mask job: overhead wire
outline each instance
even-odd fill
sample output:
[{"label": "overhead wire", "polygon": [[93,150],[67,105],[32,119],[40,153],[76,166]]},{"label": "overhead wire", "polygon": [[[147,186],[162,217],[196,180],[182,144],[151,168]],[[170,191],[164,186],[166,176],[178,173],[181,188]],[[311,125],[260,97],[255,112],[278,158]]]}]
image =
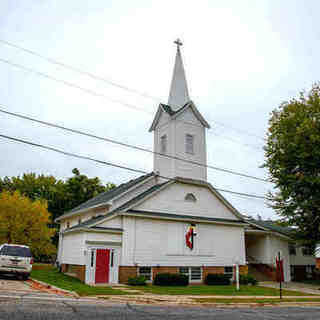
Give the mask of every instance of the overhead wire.
[{"label": "overhead wire", "polygon": [[[100,140],[101,141],[107,142],[119,145],[140,151],[151,153],[162,157],[169,158],[191,164],[211,169],[218,171],[243,177],[260,181],[265,182],[269,182],[268,180],[257,177],[243,173],[238,172],[233,170],[205,164],[190,160],[184,159],[179,157],[157,152],[146,148],[126,143],[109,138],[103,137],[96,135],[80,130],[76,129],[68,128],[64,126],[41,120],[28,116],[20,114],[6,110],[0,108],[0,113],[16,117],[22,119],[38,123],[47,126],[55,128],[76,134]],[[0,106],[4,107],[1,103]]]},{"label": "overhead wire", "polygon": [[[127,91],[141,96],[145,98],[151,99],[159,103],[163,100],[153,95],[134,89],[130,88],[127,86],[118,83],[114,81],[93,73],[89,71],[85,70],[79,68],[50,57],[48,57],[33,50],[29,49],[8,41],[0,38],[0,42],[6,45],[25,52],[32,55],[42,59],[48,62],[70,70],[89,77],[95,80],[104,82],[115,87],[122,89]],[[257,138],[263,141],[265,141],[263,138],[255,134],[249,132],[245,130],[232,127],[216,120],[210,120],[214,123],[220,126],[226,127],[238,132],[244,134]]]},{"label": "overhead wire", "polygon": [[[148,174],[149,172],[143,170],[131,168],[129,167],[98,159],[87,156],[80,155],[78,154],[52,147],[26,140],[9,136],[8,135],[0,134],[0,138],[1,137],[5,139],[29,145],[43,149],[51,151],[62,154],[66,156],[72,157],[84,160],[92,161],[97,163],[122,169],[137,173]],[[245,193],[225,189],[215,188],[218,191],[246,197],[258,199],[267,200],[267,198],[263,196]],[[177,181],[173,178],[168,177],[160,175],[158,176],[169,181]]]}]

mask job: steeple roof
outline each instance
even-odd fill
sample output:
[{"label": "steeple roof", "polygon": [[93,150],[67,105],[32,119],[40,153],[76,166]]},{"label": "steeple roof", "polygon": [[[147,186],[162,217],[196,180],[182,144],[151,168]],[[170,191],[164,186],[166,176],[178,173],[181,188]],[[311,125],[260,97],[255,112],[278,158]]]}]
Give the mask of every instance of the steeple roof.
[{"label": "steeple roof", "polygon": [[183,63],[181,54],[180,50],[180,46],[182,45],[181,41],[178,38],[175,42],[177,45],[177,49],[174,68],[171,84],[169,97],[168,101],[168,105],[175,111],[183,106],[190,101],[187,84]]}]

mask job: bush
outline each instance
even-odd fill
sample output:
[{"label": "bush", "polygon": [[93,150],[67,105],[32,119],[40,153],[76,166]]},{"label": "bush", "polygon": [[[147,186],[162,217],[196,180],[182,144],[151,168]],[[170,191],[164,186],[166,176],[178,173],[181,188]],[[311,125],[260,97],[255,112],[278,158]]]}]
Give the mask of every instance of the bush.
[{"label": "bush", "polygon": [[189,284],[189,280],[188,276],[182,274],[174,273],[158,273],[155,277],[153,283],[154,285],[163,286],[186,286]]},{"label": "bush", "polygon": [[249,275],[240,275],[239,282],[240,284],[245,285],[251,284],[252,285],[257,285],[258,281],[253,276]]},{"label": "bush", "polygon": [[231,275],[225,274],[208,274],[205,279],[205,284],[210,285],[230,285],[231,283],[230,278],[231,280]]},{"label": "bush", "polygon": [[137,286],[141,286],[146,285],[146,278],[143,276],[138,276],[136,277],[132,277],[128,278],[128,285]]}]

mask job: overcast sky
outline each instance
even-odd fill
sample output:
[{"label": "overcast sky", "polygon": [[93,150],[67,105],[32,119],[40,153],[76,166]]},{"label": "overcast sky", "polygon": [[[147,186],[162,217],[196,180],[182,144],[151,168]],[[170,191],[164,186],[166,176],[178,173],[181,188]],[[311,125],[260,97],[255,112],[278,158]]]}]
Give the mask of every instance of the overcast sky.
[{"label": "overcast sky", "polygon": [[[1,108],[132,144],[152,149],[153,139],[148,130],[158,105],[157,99],[167,102],[175,55],[174,41],[178,36],[183,42],[182,52],[191,99],[212,127],[207,133],[208,164],[241,172],[263,178],[267,177],[265,170],[260,168],[264,160],[263,144],[270,112],[282,102],[295,96],[303,89],[309,89],[313,83],[319,80],[320,56],[319,34],[320,26],[319,14],[320,1],[273,0],[168,1],[54,0],[1,0],[0,5],[0,39],[8,41],[128,87],[155,97],[151,100],[49,63],[22,51],[0,43],[0,58],[47,74],[106,96],[102,98],[48,79],[0,61],[0,102]],[[152,172],[152,154],[144,153],[64,132],[0,114],[0,133],[138,169]],[[0,177],[18,175],[26,172],[51,174],[64,179],[71,175],[71,170],[76,167],[89,176],[98,176],[104,183],[109,181],[119,184],[140,175],[122,170],[64,156],[2,139],[0,143]],[[234,176],[208,169],[208,179],[214,186],[235,191],[261,195],[272,189],[271,184]],[[262,201],[223,194],[242,213],[254,215],[260,214],[265,218],[275,218],[274,212]],[[147,110],[139,111],[111,101],[107,97]]]}]

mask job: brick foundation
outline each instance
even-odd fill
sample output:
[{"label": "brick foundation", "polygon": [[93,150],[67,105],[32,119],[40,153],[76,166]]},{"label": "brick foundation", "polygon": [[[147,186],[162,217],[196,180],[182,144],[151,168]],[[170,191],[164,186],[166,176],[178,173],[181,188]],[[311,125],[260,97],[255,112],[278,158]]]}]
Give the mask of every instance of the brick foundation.
[{"label": "brick foundation", "polygon": [[319,271],[320,269],[320,258],[316,258],[316,267]]},{"label": "brick foundation", "polygon": [[247,275],[248,273],[248,265],[242,265],[240,266],[239,267],[239,271],[240,275]]},{"label": "brick foundation", "polygon": [[203,266],[205,267],[202,267],[202,277],[203,281],[205,280],[208,274],[224,274],[224,267],[209,266],[207,267]]},{"label": "brick foundation", "polygon": [[85,265],[77,265],[65,264],[61,264],[61,271],[64,273],[68,273],[72,274],[81,281],[84,282],[85,282]]},{"label": "brick foundation", "polygon": [[179,272],[179,268],[177,267],[153,267],[152,270],[152,279],[154,279],[157,274],[160,273],[177,273]]},{"label": "brick foundation", "polygon": [[136,277],[138,272],[138,268],[135,266],[119,266],[119,283],[125,284],[127,283],[129,278],[132,277]]}]

